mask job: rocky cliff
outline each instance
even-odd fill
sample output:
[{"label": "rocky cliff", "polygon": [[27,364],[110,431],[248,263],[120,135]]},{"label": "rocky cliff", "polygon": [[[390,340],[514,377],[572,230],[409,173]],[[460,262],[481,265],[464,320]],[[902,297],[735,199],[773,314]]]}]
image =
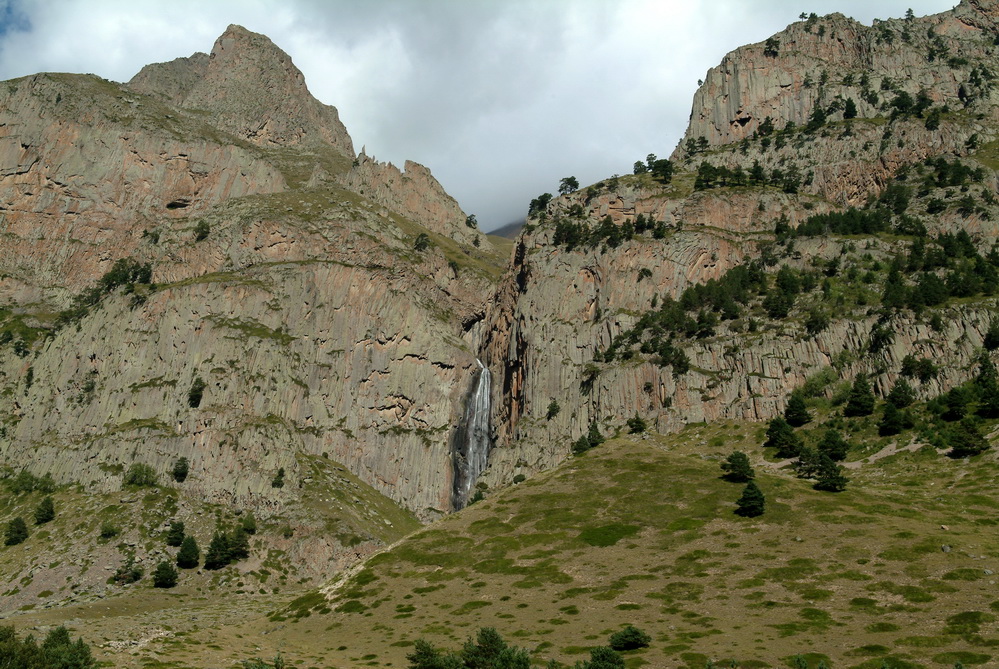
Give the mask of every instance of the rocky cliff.
[{"label": "rocky cliff", "polygon": [[[333,108],[314,100],[290,58],[265,37],[231,25],[210,53],[146,67],[124,86],[90,76],[43,74],[7,82],[0,90],[0,282],[5,333],[17,333],[0,346],[1,413],[0,464],[102,492],[118,490],[130,464],[145,463],[164,475],[179,457],[191,461],[191,474],[181,489],[193,500],[257,509],[265,518],[305,495],[303,457],[324,456],[349,468],[359,479],[425,520],[452,510],[451,426],[463,412],[463,395],[477,368],[465,331],[479,320],[496,271],[490,246],[424,166],[407,162],[405,173],[353,155],[351,141]],[[146,281],[93,292],[117,261],[128,258],[151,269]],[[281,469],[289,480],[283,489],[271,485]],[[428,240],[418,251],[413,243],[422,233]],[[190,398],[196,385],[204,384],[197,402]]]},{"label": "rocky cliff", "polygon": [[[996,308],[994,298],[942,308],[936,316],[904,311],[888,315],[879,306],[887,268],[910,251],[906,239],[806,236],[787,243],[774,230],[792,230],[812,217],[853,205],[884,212],[885,191],[906,194],[896,205],[895,225],[915,221],[925,234],[966,232],[984,254],[998,238],[994,152],[998,101],[993,92],[997,4],[965,1],[954,10],[935,16],[878,22],[870,28],[840,15],[807,18],[763,43],[737,48],[709,73],[694,98],[690,127],[672,156],[673,176],[668,185],[646,173],[612,178],[558,198],[533,215],[518,241],[513,261],[490,310],[485,356],[497,375],[494,421],[498,443],[487,482],[494,484],[553,465],[569,455],[571,443],[595,422],[603,432],[623,430],[628,418],[639,417],[659,431],[679,430],[687,423],[723,419],[766,420],[782,411],[789,393],[811,379],[826,378],[822,394],[833,397],[836,385],[860,372],[871,374],[878,391],[886,394],[898,378],[906,355],[938,361],[941,373],[917,387],[920,396],[930,398],[968,378]],[[684,351],[684,369],[659,360],[652,341],[635,332],[667,299],[678,299],[689,286],[722,279],[726,272],[756,260],[771,279],[780,267],[819,279],[788,315],[777,320],[756,300],[736,318],[669,342]],[[940,156],[975,173],[979,185],[946,188],[925,175]],[[688,305],[692,317],[715,323],[708,305]],[[881,332],[890,332],[891,345],[871,344]],[[964,192],[965,207],[950,205]],[[826,268],[845,267],[845,275]]]},{"label": "rocky cliff", "polygon": [[[913,384],[925,399],[967,379],[993,321],[995,290],[973,290],[956,299],[886,307],[883,287],[895,280],[910,292],[931,273],[941,284],[959,284],[970,267],[996,268],[997,163],[995,5],[980,0],[935,17],[883,22],[869,28],[838,15],[806,19],[764,43],[735,50],[710,74],[695,98],[691,125],[665,176],[652,165],[557,198],[532,212],[502,276],[496,251],[424,167],[408,161],[403,170],[354,151],[335,110],[313,99],[292,60],[264,37],[232,25],[207,54],[146,67],[126,86],[78,75],[39,75],[9,82],[0,92],[0,289],[5,345],[0,346],[0,464],[104,492],[117,490],[129,465],[142,462],[163,473],[181,456],[191,461],[191,475],[182,488],[191,500],[250,508],[278,517],[289,504],[307,499],[310,462],[329,460],[426,521],[453,509],[454,433],[480,359],[492,370],[492,428],[496,444],[484,482],[494,486],[561,462],[590,425],[611,433],[637,419],[664,433],[706,419],[766,420],[783,410],[789,391],[808,383],[815,397],[831,402],[862,371],[883,395],[900,376],[907,356],[935,362],[936,372]],[[752,287],[729,305],[687,288],[720,284],[739,271],[752,273]],[[851,204],[884,226],[874,231],[832,230],[831,222]],[[104,274],[124,258],[133,258],[143,281]],[[924,263],[914,252],[918,239],[929,257],[958,253],[961,262]],[[794,296],[772,299],[794,283]],[[282,470],[290,484],[273,485]]]}]

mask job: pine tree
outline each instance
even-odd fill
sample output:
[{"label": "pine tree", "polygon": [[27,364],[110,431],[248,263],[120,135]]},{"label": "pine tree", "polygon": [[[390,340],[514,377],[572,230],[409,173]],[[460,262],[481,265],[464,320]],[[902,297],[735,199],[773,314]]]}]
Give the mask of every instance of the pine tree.
[{"label": "pine tree", "polygon": [[222,532],[216,531],[205,554],[204,564],[204,568],[210,570],[216,570],[227,566],[230,562],[230,547],[228,537]]},{"label": "pine tree", "polygon": [[970,401],[969,393],[961,386],[956,386],[942,396],[945,409],[941,415],[944,420],[951,421],[956,421],[960,420],[966,416],[968,411],[968,405]]},{"label": "pine tree", "polygon": [[915,392],[909,383],[904,378],[899,378],[893,386],[885,400],[898,409],[903,409],[909,406],[915,401],[916,397]]},{"label": "pine tree", "polygon": [[979,368],[975,380],[975,386],[978,397],[978,403],[977,414],[984,418],[999,418],[999,374],[987,353],[983,352],[979,358]]},{"label": "pine tree", "polygon": [[721,469],[725,472],[724,478],[730,481],[742,483],[753,479],[755,475],[754,471],[746,454],[740,451],[733,451],[721,465]]},{"label": "pine tree", "polygon": [[238,561],[249,557],[249,535],[242,526],[238,526],[228,537],[228,562]]},{"label": "pine tree", "polygon": [[784,412],[785,420],[792,426],[799,427],[811,421],[811,416],[807,409],[802,391],[795,390],[791,394],[789,400]]},{"label": "pine tree", "polygon": [[850,444],[843,439],[839,432],[834,429],[828,429],[818,444],[818,451],[823,454],[827,455],[833,461],[841,461],[845,459],[850,448]]},{"label": "pine tree", "polygon": [[953,449],[947,454],[953,458],[970,457],[981,453],[989,449],[990,445],[981,433],[977,423],[973,418],[965,418],[950,431],[949,443]]},{"label": "pine tree", "polygon": [[185,538],[185,524],[181,521],[172,521],[165,537],[165,541],[168,546],[176,547],[181,546]]},{"label": "pine tree", "polygon": [[597,421],[592,421],[588,430],[587,439],[591,448],[602,444],[605,440],[604,436],[600,433]]},{"label": "pine tree", "polygon": [[854,380],[847,403],[843,411],[843,415],[847,417],[854,417],[867,416],[873,413],[875,404],[875,398],[865,374],[858,374]]},{"label": "pine tree", "polygon": [[886,403],[883,408],[883,415],[881,420],[878,425],[878,431],[880,436],[890,436],[898,434],[904,429],[903,413],[892,403]]},{"label": "pine tree", "polygon": [[798,477],[804,479],[817,477],[820,471],[820,465],[822,454],[807,446],[802,446],[799,452],[798,459],[794,464],[794,468]]},{"label": "pine tree", "polygon": [[755,517],[763,514],[765,510],[765,499],[763,494],[754,481],[749,481],[743,491],[741,497],[737,500],[735,514],[746,517]]},{"label": "pine tree", "polygon": [[53,501],[50,496],[45,496],[40,502],[34,512],[35,525],[41,525],[54,519],[55,515],[55,509]]},{"label": "pine tree", "polygon": [[188,534],[182,541],[176,562],[179,567],[186,569],[194,568],[198,566],[200,555],[200,550],[194,537]]},{"label": "pine tree", "polygon": [[161,588],[170,588],[176,585],[178,578],[178,573],[175,567],[168,561],[161,561],[155,569],[152,575],[153,583],[154,587]]},{"label": "pine tree", "polygon": [[814,486],[814,489],[832,492],[840,492],[845,490],[848,480],[843,474],[843,468],[837,464],[827,456],[820,454],[819,458],[818,469],[817,482]]},{"label": "pine tree", "polygon": [[8,522],[5,533],[5,545],[10,546],[17,545],[25,541],[29,535],[26,523],[21,516],[14,518]]},{"label": "pine tree", "polygon": [[991,321],[987,330],[984,335],[983,344],[986,350],[991,351],[999,348],[999,317]]},{"label": "pine tree", "polygon": [[794,433],[793,429],[783,417],[778,416],[772,419],[769,424],[767,432],[767,438],[763,445],[766,448],[775,448],[777,451],[776,456],[782,458],[796,458],[802,445],[801,439]]}]

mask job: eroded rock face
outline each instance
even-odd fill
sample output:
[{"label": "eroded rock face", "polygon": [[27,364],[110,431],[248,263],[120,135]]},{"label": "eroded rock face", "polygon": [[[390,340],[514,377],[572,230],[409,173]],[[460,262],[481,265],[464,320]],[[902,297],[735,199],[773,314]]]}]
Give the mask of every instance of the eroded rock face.
[{"label": "eroded rock face", "polygon": [[[216,238],[186,247],[186,257],[173,268],[166,262],[158,277],[166,284],[139,302],[125,295],[113,295],[76,327],[64,328],[30,363],[36,383],[27,386],[24,361],[9,355],[5,369],[8,381],[18,379],[21,387],[6,404],[18,421],[8,429],[4,460],[30,464],[30,469],[106,492],[120,487],[122,469],[139,460],[165,472],[179,456],[192,462],[192,474],[185,490],[205,500],[273,511],[287,492],[273,489],[270,482],[282,466],[292,487],[301,477],[297,454],[325,455],[343,464],[376,489],[426,519],[451,510],[450,426],[462,409],[462,393],[476,365],[460,335],[460,326],[440,316],[444,309],[462,314],[478,307],[451,294],[444,255],[431,253],[415,270],[441,281],[416,281],[409,272],[393,270],[404,247],[372,241],[373,233],[386,223],[376,215],[352,212],[347,223],[335,219],[344,212],[334,208],[317,214],[311,226],[291,217],[240,222],[219,228]],[[207,383],[200,406],[191,407],[187,395],[196,377]]]},{"label": "eroded rock face", "polygon": [[100,276],[116,258],[135,253],[143,231],[162,220],[172,222],[182,216],[196,215],[225,200],[250,194],[280,191],[287,186],[279,170],[241,146],[198,137],[199,123],[187,117],[170,117],[168,109],[92,76],[42,74],[15,80],[0,91],[0,233],[5,239],[0,249],[0,290],[5,299],[22,303],[48,298],[56,302]]},{"label": "eroded rock face", "polygon": [[360,193],[376,202],[417,222],[432,231],[464,243],[472,243],[478,239],[477,246],[485,249],[490,243],[480,231],[465,225],[466,216],[456,201],[446,193],[427,168],[412,161],[405,161],[404,170],[400,170],[390,163],[381,163],[361,152],[349,171],[341,177],[340,182],[352,191]]},{"label": "eroded rock face", "polygon": [[[1,413],[8,417],[0,437],[0,464],[83,484],[96,491],[116,490],[130,462],[144,462],[164,473],[179,456],[192,462],[187,495],[277,514],[305,478],[301,457],[324,455],[425,520],[451,510],[450,428],[462,411],[463,394],[477,366],[465,330],[480,319],[490,282],[483,274],[461,268],[464,250],[484,236],[465,225],[465,216],[425,167],[407,162],[405,172],[375,164],[355,181],[343,178],[353,159],[352,143],[333,108],[315,101],[289,57],[262,36],[231,25],[209,55],[200,54],[145,68],[126,87],[90,76],[41,74],[6,83],[0,98],[0,299],[45,324],[79,292],[90,287],[121,257],[151,263],[154,289],[108,294],[89,315],[37,343],[30,359],[0,346]],[[416,253],[413,239],[423,230],[456,240],[445,253],[435,246]],[[190,406],[188,392],[198,377],[207,383],[201,405]],[[279,490],[270,485],[278,468],[285,468],[289,485]]]},{"label": "eroded rock face", "polygon": [[209,122],[228,133],[262,146],[329,145],[345,156],[353,156],[352,142],[334,107],[320,103],[309,92],[303,76],[287,54],[273,44],[266,36],[251,32],[238,25],[231,25],[216,41],[207,61],[202,54],[165,63],[146,66],[127,84],[135,91],[164,97],[176,106],[208,112]]},{"label": "eroded rock face", "polygon": [[[593,420],[606,432],[619,431],[628,419],[638,414],[657,432],[679,431],[688,423],[722,420],[765,421],[783,412],[789,393],[825,367],[838,367],[837,375],[849,380],[858,372],[870,373],[876,391],[886,395],[898,378],[904,356],[928,357],[940,365],[941,375],[916,387],[921,397],[930,398],[967,379],[996,309],[995,302],[948,309],[940,332],[910,314],[895,317],[888,323],[895,339],[875,355],[865,354],[877,316],[844,312],[820,333],[810,336],[800,321],[773,323],[747,333],[744,319],[736,328],[722,324],[713,336],[681,343],[690,359],[690,371],[679,376],[641,355],[630,361],[593,365],[597,352],[604,351],[662,296],[678,297],[686,287],[720,277],[726,270],[760,254],[760,246],[772,238],[772,218],[782,211],[797,216],[810,213],[796,197],[775,193],[704,192],[677,200],[657,200],[661,219],[672,221],[665,240],[637,237],[615,249],[566,250],[553,244],[551,226],[520,236],[513,264],[487,317],[486,358],[498,379],[494,389],[494,419],[499,447],[493,451],[487,482],[492,485],[554,466],[569,456],[571,442],[585,433]],[[813,259],[829,260],[841,254],[842,242],[808,238],[797,242],[794,255],[780,261],[804,270]],[[612,202],[629,204],[629,217],[652,206],[633,194],[617,193],[607,196]],[[888,245],[877,244],[869,252],[887,260],[895,251]],[[553,399],[561,410],[549,419],[545,412]],[[597,201],[594,208],[603,213],[606,205]],[[590,368],[598,373],[587,382]]]},{"label": "eroded rock face", "polygon": [[[498,449],[494,452],[491,483],[549,467],[567,457],[571,441],[584,434],[590,421],[616,431],[637,414],[659,431],[679,430],[688,422],[723,419],[766,420],[782,411],[788,394],[824,367],[835,366],[842,379],[868,372],[882,394],[891,389],[905,354],[930,358],[940,365],[942,374],[918,388],[925,399],[967,379],[995,309],[994,299],[948,309],[936,331],[912,315],[895,315],[885,324],[895,338],[874,355],[868,349],[878,313],[874,307],[836,313],[830,325],[813,337],[804,330],[802,317],[749,330],[745,321],[717,328],[711,337],[682,341],[691,369],[679,375],[652,362],[648,354],[604,364],[599,355],[663,297],[678,298],[688,286],[718,278],[731,268],[762,256],[804,271],[822,266],[850,249],[849,241],[824,238],[799,239],[777,257],[772,246],[777,223],[793,228],[811,215],[871,202],[902,170],[939,155],[951,161],[974,154],[968,165],[987,168],[982,202],[994,202],[996,183],[990,158],[999,114],[991,75],[999,66],[993,50],[999,7],[996,2],[967,2],[938,16],[880,22],[869,28],[838,14],[799,22],[765,42],[736,49],[711,71],[695,96],[690,126],[672,157],[678,173],[670,187],[654,186],[648,178],[614,178],[554,200],[519,238],[512,263],[489,312],[485,356],[500,382],[493,391]],[[952,206],[930,216],[925,208],[914,212],[930,233],[966,231],[984,252],[999,238],[992,204],[960,212]],[[658,239],[647,233],[615,247],[571,248],[555,239],[556,222],[594,229],[600,220],[621,227],[634,225],[639,214],[666,233]],[[795,173],[799,178],[781,194],[781,182],[697,191],[692,189],[701,162],[747,174]],[[871,240],[864,247],[871,257],[887,264],[905,245]],[[927,113],[915,113],[900,103],[906,93],[913,102],[923,98]],[[915,175],[904,184],[911,189],[932,188]],[[803,131],[817,108],[826,114]],[[550,416],[546,409],[554,398],[560,411]]]},{"label": "eroded rock face", "polygon": [[923,90],[935,104],[948,104],[955,108],[991,108],[994,100],[991,89],[977,85],[971,72],[988,52],[997,29],[995,2],[964,2],[953,10],[929,17],[878,21],[870,28],[837,13],[811,21],[795,22],[768,42],[743,46],[727,54],[720,65],[710,70],[694,97],[690,126],[673,157],[686,157],[686,140],[704,137],[710,146],[730,144],[751,136],[768,116],[778,130],[790,122],[799,126],[807,123],[816,105],[828,106],[838,98],[854,100],[860,118],[877,116],[882,102],[892,102],[900,90],[915,97]]}]

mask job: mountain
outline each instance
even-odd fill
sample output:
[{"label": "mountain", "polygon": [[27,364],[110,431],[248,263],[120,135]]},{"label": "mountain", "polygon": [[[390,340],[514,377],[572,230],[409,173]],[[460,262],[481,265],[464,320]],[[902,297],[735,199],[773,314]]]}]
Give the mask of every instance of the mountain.
[{"label": "mountain", "polygon": [[[314,100],[290,58],[263,36],[232,25],[206,53],[146,67],[126,85],[81,75],[39,74],[0,86],[0,385],[0,521],[30,516],[49,494],[57,517],[0,553],[0,575],[19,626],[73,622],[115,664],[216,666],[282,650],[297,663],[400,666],[418,638],[456,646],[478,627],[493,626],[539,661],[573,662],[629,620],[653,633],[653,648],[628,656],[628,665],[703,667],[710,660],[760,667],[792,663],[903,667],[992,661],[994,603],[987,587],[999,546],[984,532],[994,505],[999,270],[998,2],[966,0],[949,12],[862,25],[841,15],[808,16],[767,40],[735,49],[708,73],[693,102],[690,126],[669,160],[650,156],[633,170],[558,196],[539,195],[511,249],[481,233],[424,166],[385,164],[355,150],[334,108]],[[177,594],[164,594],[132,576],[176,555],[164,538],[178,520],[202,546],[247,543],[233,565],[182,571]],[[739,487],[720,478],[719,464],[735,450],[748,453],[767,503],[759,519],[735,515]]]},{"label": "mountain", "polygon": [[[407,161],[404,171],[354,151],[335,109],[313,99],[292,60],[265,37],[231,25],[210,53],[145,68],[125,86],[89,75],[41,74],[7,82],[0,93],[0,229],[0,294],[5,303],[2,315],[0,464],[11,474],[23,471],[99,495],[116,495],[133,465],[151,466],[163,484],[182,457],[191,464],[180,497],[198,509],[220,504],[231,511],[254,511],[262,521],[298,526],[297,547],[282,547],[313,577],[399,536],[385,527],[405,516],[429,520],[452,510],[455,473],[449,427],[463,415],[462,397],[478,370],[470,338],[502,262],[485,236],[466,224],[466,216],[424,166]],[[386,507],[368,501],[357,519],[328,508],[312,519],[300,511],[314,494],[366,499],[379,494],[395,500]],[[4,570],[9,580],[28,566],[17,561]],[[325,535],[342,520],[338,538]],[[279,471],[288,485],[275,487]]]}]

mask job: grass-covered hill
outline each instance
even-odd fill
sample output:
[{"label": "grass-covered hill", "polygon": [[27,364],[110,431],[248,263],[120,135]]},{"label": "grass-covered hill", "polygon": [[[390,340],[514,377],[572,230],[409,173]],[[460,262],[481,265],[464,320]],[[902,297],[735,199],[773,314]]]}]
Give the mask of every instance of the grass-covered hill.
[{"label": "grass-covered hill", "polygon": [[[765,431],[759,424],[694,425],[671,437],[622,436],[590,450],[556,470],[506,490],[411,537],[369,561],[363,569],[326,590],[328,599],[309,594],[252,628],[285,638],[289,655],[300,646],[303,660],[322,666],[405,666],[404,656],[417,638],[455,648],[481,626],[495,626],[510,642],[529,649],[535,658],[573,664],[628,623],[653,635],[651,647],[628,656],[628,665],[704,667],[707,661],[746,667],[785,666],[796,654],[837,667],[893,667],[991,664],[999,641],[995,623],[999,605],[993,576],[999,556],[995,514],[996,455],[992,453],[957,460],[907,434],[878,438],[873,417],[847,420],[846,435],[854,446],[846,460],[847,490],[837,493],[818,491],[761,448]],[[744,485],[724,481],[719,464],[736,448],[750,453],[767,506],[763,516],[745,519],[734,513]],[[329,635],[324,649],[306,641],[321,631]],[[802,430],[806,443],[818,438],[821,428]]]}]

